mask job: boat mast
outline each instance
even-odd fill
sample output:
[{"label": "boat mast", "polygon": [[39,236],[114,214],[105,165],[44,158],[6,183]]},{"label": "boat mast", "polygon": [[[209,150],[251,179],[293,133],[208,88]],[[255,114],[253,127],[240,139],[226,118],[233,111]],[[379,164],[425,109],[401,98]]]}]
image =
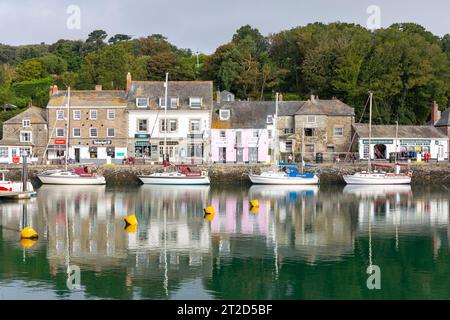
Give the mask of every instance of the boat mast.
[{"label": "boat mast", "polygon": [[71,90],[69,85],[68,89],[68,93],[67,112],[67,132],[66,143],[65,162],[65,169],[67,172],[68,168],[68,159],[69,147],[70,129],[70,104]]},{"label": "boat mast", "polygon": [[279,94],[280,93],[276,92],[275,111],[275,115],[273,120],[274,124],[273,123],[274,129],[274,133],[273,137],[274,143],[274,158],[275,164],[276,166],[278,161],[279,155],[279,148],[278,133],[277,124],[278,110]]},{"label": "boat mast", "polygon": [[[166,76],[166,78],[164,86],[165,88],[165,100],[164,105],[165,103],[164,112],[164,134],[163,159],[163,163],[165,159],[164,157],[168,156],[167,147],[166,145],[167,141],[167,133],[168,129],[167,116],[167,109],[168,89],[168,78],[169,74],[167,71]],[[163,169],[166,170],[166,168]]]},{"label": "boat mast", "polygon": [[395,163],[397,166],[398,152],[398,121],[396,121],[396,128],[395,145]]},{"label": "boat mast", "polygon": [[302,175],[304,171],[304,165],[303,167],[304,159],[304,137],[305,133],[304,126],[304,121],[302,121],[302,141],[301,158],[301,171]]},{"label": "boat mast", "polygon": [[372,105],[373,93],[371,92],[369,92],[370,96],[370,100],[369,115],[369,128],[368,147],[368,172],[371,172],[371,147],[372,125],[371,127],[372,121]]}]

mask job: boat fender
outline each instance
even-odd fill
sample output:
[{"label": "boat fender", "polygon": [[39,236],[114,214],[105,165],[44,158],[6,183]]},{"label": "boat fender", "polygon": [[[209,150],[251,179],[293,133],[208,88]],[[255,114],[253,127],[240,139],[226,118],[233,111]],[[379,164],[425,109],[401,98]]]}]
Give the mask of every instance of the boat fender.
[{"label": "boat fender", "polygon": [[36,244],[38,242],[37,239],[24,239],[24,238],[20,240],[20,243],[24,249],[26,249],[30,248]]},{"label": "boat fender", "polygon": [[407,173],[409,177],[412,177],[413,173],[412,171],[408,171],[408,173]]},{"label": "boat fender", "polygon": [[22,239],[38,239],[38,233],[31,227],[26,227],[20,232],[21,238]]},{"label": "boat fender", "polygon": [[204,214],[207,215],[212,215],[210,214],[214,215],[215,214],[215,210],[214,210],[213,206],[209,206],[203,209],[204,210]]}]

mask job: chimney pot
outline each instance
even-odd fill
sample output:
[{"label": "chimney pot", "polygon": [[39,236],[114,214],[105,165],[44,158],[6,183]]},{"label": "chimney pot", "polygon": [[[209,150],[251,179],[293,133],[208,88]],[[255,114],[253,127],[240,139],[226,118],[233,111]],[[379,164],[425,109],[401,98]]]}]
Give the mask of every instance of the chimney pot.
[{"label": "chimney pot", "polygon": [[51,87],[50,85],[49,96],[50,98],[54,95],[58,94],[58,89],[57,85],[52,85]]},{"label": "chimney pot", "polygon": [[216,100],[219,105],[221,102],[220,90],[217,90],[216,95]]}]

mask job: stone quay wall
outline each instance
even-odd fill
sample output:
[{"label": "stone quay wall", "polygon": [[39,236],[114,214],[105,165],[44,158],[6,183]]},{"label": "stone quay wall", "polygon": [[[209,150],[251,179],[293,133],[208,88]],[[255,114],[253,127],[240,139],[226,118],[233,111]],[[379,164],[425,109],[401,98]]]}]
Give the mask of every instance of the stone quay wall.
[{"label": "stone quay wall", "polygon": [[[198,169],[207,170],[211,178],[211,183],[215,185],[226,184],[230,185],[235,184],[250,184],[247,174],[251,171],[255,173],[259,173],[270,169],[269,165],[229,164],[215,164],[209,165],[198,166]],[[105,176],[108,185],[140,185],[139,175],[164,171],[161,165],[95,165],[91,167],[97,172]],[[412,182],[414,184],[435,184],[450,185],[450,162],[437,162],[423,164],[412,164],[410,168],[414,171]],[[367,169],[367,164],[358,162],[354,164],[348,163],[326,163],[318,164],[317,167],[321,170],[320,179],[321,184],[345,184],[342,176],[348,174]],[[47,165],[29,165],[28,168],[30,179],[34,185],[40,185],[39,181],[36,175],[40,172],[52,169],[63,169],[63,166]],[[20,181],[21,175],[21,165],[7,165],[2,168],[10,170],[7,174],[7,179],[15,181]]]}]

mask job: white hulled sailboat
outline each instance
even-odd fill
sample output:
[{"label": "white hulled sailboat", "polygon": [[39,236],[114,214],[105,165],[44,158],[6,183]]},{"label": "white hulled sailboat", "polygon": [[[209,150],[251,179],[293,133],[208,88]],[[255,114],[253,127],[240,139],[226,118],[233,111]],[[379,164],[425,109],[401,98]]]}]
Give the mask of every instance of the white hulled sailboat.
[{"label": "white hulled sailboat", "polygon": [[[392,173],[376,170],[372,170],[371,157],[370,146],[371,148],[371,139],[372,129],[371,125],[372,119],[372,107],[373,93],[370,91],[369,123],[369,127],[368,146],[369,150],[368,155],[368,170],[364,171],[358,172],[352,175],[345,175],[343,178],[347,184],[370,185],[389,185],[410,184],[411,180],[412,172],[410,171],[406,174],[400,173],[400,164],[396,163],[394,164],[395,169],[394,173]],[[373,164],[373,166],[380,167],[390,167],[392,166],[380,164]],[[397,132],[398,130],[398,122],[397,124]],[[397,144],[397,136],[396,138],[396,146]],[[397,156],[397,149],[396,154]]]}]

